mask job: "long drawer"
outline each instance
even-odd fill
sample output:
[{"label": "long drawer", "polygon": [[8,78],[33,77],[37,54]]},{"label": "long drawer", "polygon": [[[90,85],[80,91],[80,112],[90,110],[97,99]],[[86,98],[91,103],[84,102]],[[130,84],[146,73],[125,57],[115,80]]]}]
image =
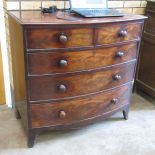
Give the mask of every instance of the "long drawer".
[{"label": "long drawer", "polygon": [[28,59],[28,71],[30,75],[41,74],[47,74],[62,73],[78,71],[93,69],[97,68],[116,64],[121,63],[135,59],[136,59],[136,57],[137,43],[132,43],[132,44],[110,47],[111,48],[96,49],[83,51],[69,52],[58,52],[60,51],[54,52],[39,52],[29,53],[27,57]]},{"label": "long drawer", "polygon": [[62,99],[64,98],[78,96],[96,92],[111,88],[130,81],[133,80],[134,71],[135,65],[135,61],[133,62],[124,64],[113,67],[109,67],[105,69],[96,70],[89,72],[85,72],[78,74],[71,74],[52,76],[30,76],[28,80],[29,98],[30,101],[48,100],[53,99]]},{"label": "long drawer", "polygon": [[102,92],[97,94],[82,98],[69,100],[58,102],[47,103],[35,104],[31,104],[30,108],[31,114],[31,119],[32,127],[34,128],[52,126],[61,125],[65,125],[70,124],[84,120],[90,119],[96,117],[103,115],[119,108],[124,105],[130,104],[129,103],[129,102],[131,91],[131,83],[125,86],[122,86],[113,90],[105,92]]}]

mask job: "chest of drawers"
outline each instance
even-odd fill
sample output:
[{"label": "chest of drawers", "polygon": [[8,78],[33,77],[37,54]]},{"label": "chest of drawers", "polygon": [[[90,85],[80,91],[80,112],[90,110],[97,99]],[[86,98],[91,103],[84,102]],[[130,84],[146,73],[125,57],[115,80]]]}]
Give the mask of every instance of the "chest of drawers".
[{"label": "chest of drawers", "polygon": [[[42,131],[51,129],[55,130],[62,129],[75,128],[107,118],[117,111],[122,111],[125,119],[127,119],[132,87],[136,65],[136,60],[138,55],[137,50],[139,45],[143,23],[145,16],[129,15],[123,17],[111,18],[99,18],[85,19],[75,16],[73,21],[68,20],[58,19],[56,15],[42,15],[36,11],[24,11],[19,13],[18,11],[11,11],[9,15],[10,34],[11,38],[12,50],[14,89],[15,102],[14,107],[17,118],[21,117],[28,135],[28,146],[31,147],[33,146],[36,134]],[[66,15],[68,18],[72,15]]]}]

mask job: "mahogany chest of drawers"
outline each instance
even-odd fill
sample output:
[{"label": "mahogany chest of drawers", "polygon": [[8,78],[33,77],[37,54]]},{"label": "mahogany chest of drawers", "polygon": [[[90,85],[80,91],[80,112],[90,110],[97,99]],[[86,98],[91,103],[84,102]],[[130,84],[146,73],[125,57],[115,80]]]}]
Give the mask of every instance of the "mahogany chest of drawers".
[{"label": "mahogany chest of drawers", "polygon": [[86,19],[67,14],[67,19],[58,19],[56,15],[43,15],[37,11],[25,11],[21,12],[13,11],[9,13],[9,20],[12,49],[13,79],[15,103],[14,106],[17,118],[21,117],[28,135],[28,146],[31,147],[34,145],[35,136],[41,131],[50,129],[57,130],[62,129],[75,128],[98,121],[110,116],[117,111],[122,111],[125,119],[127,119],[133,82],[135,73],[137,56],[138,56],[137,50],[139,45],[143,24],[145,17],[137,15],[127,15],[123,17],[111,18],[94,18]]},{"label": "mahogany chest of drawers", "polygon": [[145,13],[148,18],[145,22],[144,27],[144,29],[142,37],[142,42],[140,48],[140,53],[139,57],[137,73],[135,85],[136,85],[136,89],[141,91],[147,94],[151,97],[155,98],[155,1],[147,1],[147,5]]}]

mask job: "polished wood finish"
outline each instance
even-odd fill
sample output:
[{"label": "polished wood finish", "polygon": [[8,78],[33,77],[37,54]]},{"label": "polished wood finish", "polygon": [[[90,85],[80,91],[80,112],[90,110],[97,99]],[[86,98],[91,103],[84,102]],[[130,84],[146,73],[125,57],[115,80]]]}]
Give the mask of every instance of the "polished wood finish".
[{"label": "polished wood finish", "polygon": [[148,1],[146,9],[146,14],[148,17],[148,18],[145,23],[143,35],[142,39],[142,43],[140,49],[140,53],[138,67],[136,82],[136,89],[142,91],[147,94],[151,97],[155,98],[155,58],[154,60],[155,56],[155,2]]},{"label": "polished wood finish", "polygon": [[[94,37],[96,41],[94,43],[97,45],[107,44],[120,42],[124,42],[130,40],[134,40],[139,39],[139,38],[141,34],[141,23],[133,23],[129,24],[120,23],[122,24],[117,24],[113,25],[109,24],[105,24],[98,26],[94,29],[90,27],[84,28],[65,28],[67,29],[62,28],[56,29],[58,28],[53,29],[49,28],[39,29],[40,28],[32,29],[28,29],[27,32],[27,48],[30,49],[37,49],[50,48],[48,49],[55,48],[64,48],[73,47],[92,46],[93,44]],[[60,40],[61,36],[66,37],[66,41],[64,42]],[[93,37],[93,30],[95,34]],[[45,35],[43,37],[42,33],[43,34]]]},{"label": "polished wood finish", "polygon": [[[99,121],[111,116],[113,114],[118,111],[122,111],[125,120],[128,118],[131,91],[134,77],[136,60],[138,55],[137,50],[139,44],[144,17],[136,15],[128,15],[123,17],[107,18],[82,18],[71,14],[59,12],[51,15],[44,15],[37,11],[23,11],[19,12],[15,11],[8,12],[10,24],[13,22],[19,32],[17,37],[13,32],[11,34],[12,38],[16,37],[14,42],[12,41],[13,44],[21,44],[22,49],[16,45],[12,50],[14,62],[15,84],[17,84],[18,79],[22,78],[25,84],[27,98],[23,102],[15,104],[15,108],[21,118],[27,125],[28,143],[28,147],[33,147],[36,135],[44,130],[50,130],[76,128]],[[16,65],[18,70],[20,70],[24,64],[23,73],[20,71],[16,71]],[[21,61],[24,63],[19,66],[17,64]],[[17,72],[23,75],[16,74]],[[22,90],[25,88],[21,86]],[[66,19],[60,18],[60,16]]]},{"label": "polished wood finish", "polygon": [[[111,23],[126,22],[141,21],[142,23],[142,19],[146,19],[147,18],[141,15],[136,15],[128,14],[122,17],[118,17],[114,18],[113,17],[103,18],[83,18],[79,16],[77,16],[73,14],[61,12],[57,12],[56,14],[44,14],[44,16],[39,12],[41,11],[24,11],[20,10],[22,11],[11,11],[7,13],[13,17],[13,18],[17,20],[17,22],[24,26],[37,25],[37,26],[42,25],[47,26],[45,25],[50,25],[50,24],[55,27],[61,26],[64,27],[70,27],[68,26],[73,25],[77,26],[77,24],[82,25],[80,26],[87,25],[92,25],[94,24],[99,25],[105,23]],[[62,19],[58,18],[61,17]]]},{"label": "polished wood finish", "polygon": [[[110,68],[102,69],[98,71],[88,72],[87,72],[80,74],[68,75],[70,74],[63,76],[64,75],[58,76],[45,76],[29,77],[28,87],[30,91],[29,96],[29,100],[33,102],[36,101],[45,100],[60,99],[77,96],[84,95],[100,91],[111,88],[111,87],[115,87],[122,84],[133,80],[134,70],[135,64],[136,63],[133,62],[119,66],[117,66]],[[62,86],[63,91],[58,87]]]},{"label": "polished wood finish", "polygon": [[[54,48],[62,48],[75,47],[80,46],[78,47],[85,46],[91,46],[93,43],[93,29],[91,28],[77,28],[71,29],[58,28],[60,29],[54,28],[37,28],[35,29],[31,28],[33,29],[28,29],[26,33],[27,33],[27,48],[30,49],[35,49]],[[65,39],[66,37],[66,41],[61,40],[64,38]]]},{"label": "polished wood finish", "polygon": [[[130,93],[131,89],[131,84],[128,84],[128,85],[120,87],[117,88],[109,91],[98,93],[94,95],[91,95],[87,97],[75,99],[64,101],[59,102],[59,103],[55,102],[49,103],[33,104],[31,105],[32,121],[32,127],[36,128],[44,126],[59,125],[71,124],[75,123],[79,121],[82,121],[89,118],[89,119],[93,119],[93,117],[96,117],[103,114],[114,110],[125,105],[129,104]],[[117,103],[114,103],[112,99],[117,98]],[[60,118],[60,114],[64,116]]]},{"label": "polished wood finish", "polygon": [[[57,52],[49,52],[45,51],[41,52],[37,52],[29,53],[28,56],[28,63],[30,64],[28,67],[28,71],[30,75],[47,74],[61,73],[78,71],[83,70],[91,70],[97,68],[103,67],[109,65],[113,65],[136,59],[136,57],[137,43],[126,44],[128,45],[109,47],[100,49],[88,50],[78,52],[78,51]],[[121,53],[121,56],[117,54]],[[61,56],[60,53],[60,52],[61,52]]]},{"label": "polished wood finish", "polygon": [[97,26],[96,35],[97,39],[96,44],[98,45],[114,43],[120,42],[124,42],[130,40],[135,40],[140,38],[141,32],[141,28],[142,30],[141,25],[142,27],[141,23],[133,23],[129,24],[128,22],[127,24],[121,23],[123,24],[118,23],[120,24],[110,25],[111,24],[102,25],[98,27]]}]

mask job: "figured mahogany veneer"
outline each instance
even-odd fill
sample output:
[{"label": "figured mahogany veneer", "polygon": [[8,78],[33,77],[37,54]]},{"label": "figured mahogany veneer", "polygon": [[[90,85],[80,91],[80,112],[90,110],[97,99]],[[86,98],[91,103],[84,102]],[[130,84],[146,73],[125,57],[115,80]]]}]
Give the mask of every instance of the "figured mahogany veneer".
[{"label": "figured mahogany veneer", "polygon": [[[106,118],[118,111],[122,111],[125,119],[128,119],[128,114],[130,99],[136,64],[136,60],[138,55],[137,51],[139,44],[143,23],[145,17],[136,15],[127,15],[123,17],[107,18],[83,18],[66,13],[63,13],[64,20],[59,18],[62,14],[60,11],[55,14],[42,14],[36,11],[12,11],[9,15],[10,33],[12,46],[13,68],[15,97],[16,103],[14,106],[17,118],[22,118],[28,134],[28,147],[33,147],[35,138],[37,134],[44,130],[54,129],[67,129],[80,127]],[[24,84],[21,84],[22,79]]]},{"label": "figured mahogany veneer", "polygon": [[[135,64],[134,62],[126,64],[117,66],[110,68],[102,69],[97,71],[89,72],[83,72],[82,74],[78,74],[70,75],[70,74],[58,76],[45,76],[29,77],[28,87],[30,91],[29,92],[29,99],[30,101],[34,101],[58,99],[83,95],[93,93],[111,88],[122,84],[133,80],[133,79]],[[63,91],[59,88],[62,84],[66,89],[67,90]],[[117,76],[120,76],[120,79],[117,79]]]},{"label": "figured mahogany veneer", "polygon": [[117,24],[113,25],[107,24],[108,25],[104,26],[105,25],[97,27],[96,34],[97,39],[96,44],[98,45],[114,43],[118,42],[122,42],[130,40],[135,40],[140,38],[142,26],[141,23],[134,23],[130,24],[129,23],[125,24]]},{"label": "figured mahogany veneer", "polygon": [[[68,100],[66,101],[62,101],[58,103],[56,102],[49,103],[33,104],[30,106],[32,117],[32,127],[37,128],[44,126],[59,125],[65,125],[75,123],[79,121],[83,121],[95,117],[102,115],[104,115],[104,113],[110,112],[125,105],[129,104],[129,101],[131,89],[131,84],[127,84],[127,85],[111,90],[104,92],[105,91],[95,94],[96,95],[91,95],[87,97],[75,99]],[[61,115],[62,111],[63,111],[65,115],[62,119]],[[116,100],[114,103],[114,99]]]},{"label": "figured mahogany veneer", "polygon": [[[28,29],[27,32],[27,48],[29,49],[33,49],[56,48],[63,48],[79,46],[92,46],[93,42],[93,29],[91,28],[71,28],[67,29],[61,28],[43,28],[37,28],[35,29]],[[63,37],[66,37],[66,40],[63,41]],[[43,34],[45,35],[42,35]]]},{"label": "figured mahogany veneer", "polygon": [[[57,52],[46,52],[48,51],[29,53],[28,56],[28,63],[30,64],[28,67],[28,71],[30,75],[48,74],[59,73],[71,72],[84,70],[88,70],[103,67],[108,65],[112,65],[121,63],[135,59],[136,59],[136,57],[137,43],[126,44],[128,45],[110,47],[99,49],[80,51],[81,52],[76,51],[70,52],[72,51],[62,52],[61,51],[61,55],[59,51]],[[121,51],[122,55],[119,55]]]},{"label": "figured mahogany veneer", "polygon": [[118,42],[122,42],[130,40],[139,40],[141,32],[141,23],[136,23],[126,24],[123,23],[119,24],[114,24],[116,25],[107,24],[95,27],[95,28],[88,27],[86,28],[65,28],[67,29],[61,28],[53,28],[55,29],[48,28],[40,29],[42,28],[31,29],[31,28],[27,30],[26,35],[27,33],[27,48],[30,49],[41,49],[45,48],[49,49],[54,48],[61,48],[76,47],[89,46],[93,46],[94,44],[98,45],[114,43]]}]

